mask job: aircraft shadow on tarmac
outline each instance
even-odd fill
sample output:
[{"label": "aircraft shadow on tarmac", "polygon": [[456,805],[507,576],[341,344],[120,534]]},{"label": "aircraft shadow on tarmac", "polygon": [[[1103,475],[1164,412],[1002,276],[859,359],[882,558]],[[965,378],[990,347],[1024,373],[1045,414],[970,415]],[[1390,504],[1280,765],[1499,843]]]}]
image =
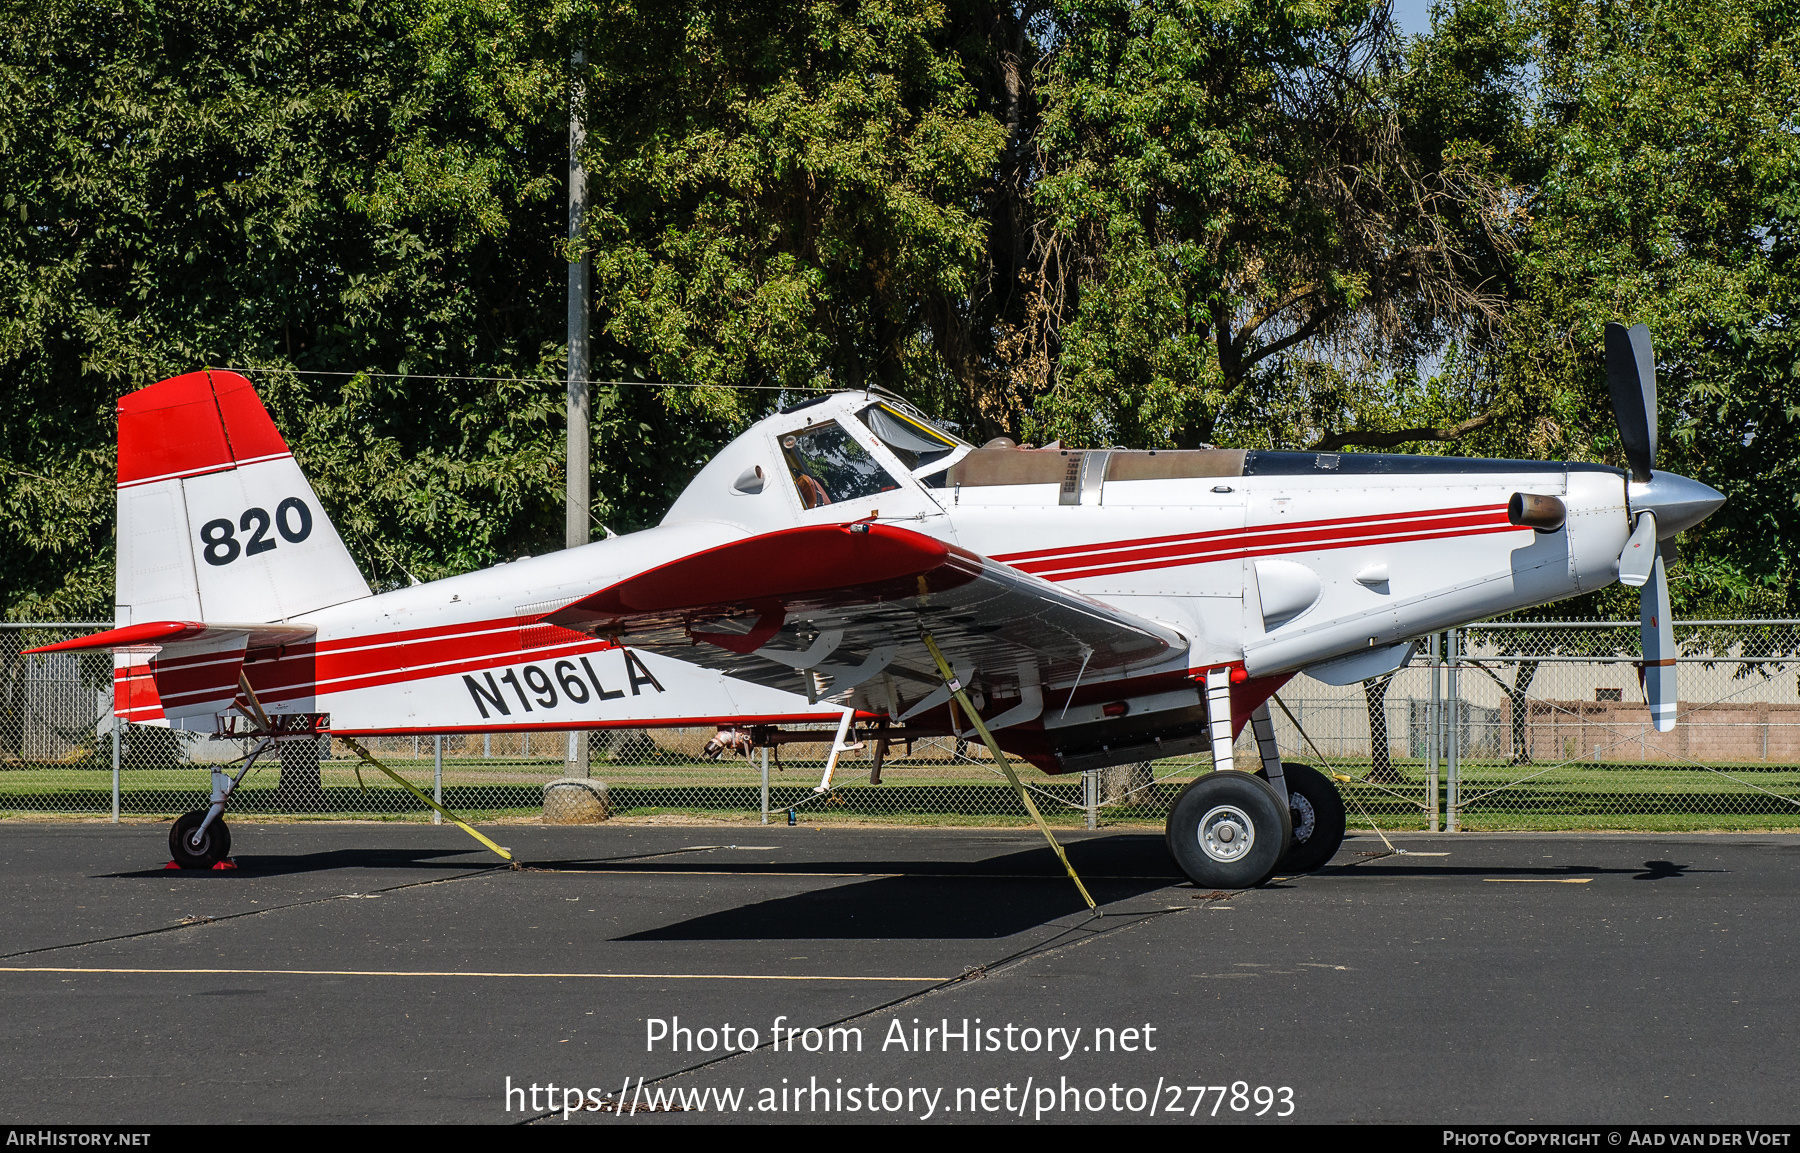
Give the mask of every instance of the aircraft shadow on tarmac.
[{"label": "aircraft shadow on tarmac", "polygon": [[467,850],[358,848],[325,851],[287,856],[273,855],[242,855],[234,858],[238,867],[234,870],[179,870],[160,867],[98,875],[107,878],[239,878],[251,876],[281,876],[321,872],[339,869],[400,869],[448,872],[466,872],[485,863],[442,859],[484,853],[482,849],[472,848]]},{"label": "aircraft shadow on tarmac", "polygon": [[1666,861],[1645,861],[1641,867],[1610,868],[1591,865],[1519,866],[1390,865],[1384,862],[1395,858],[1384,857],[1376,861],[1354,861],[1327,867],[1318,874],[1335,878],[1466,877],[1505,879],[1546,879],[1579,878],[1620,875],[1641,881],[1680,879],[1699,873],[1722,873],[1730,870],[1699,869]]},{"label": "aircraft shadow on tarmac", "polygon": [[[720,911],[617,938],[623,941],[777,940],[786,939],[997,939],[1012,936],[1086,908],[1049,848],[1010,853],[973,862],[915,861],[836,861],[752,866],[732,871],[739,874],[863,874],[863,879]],[[1098,903],[1116,902],[1187,881],[1173,868],[1160,837],[1112,837],[1068,846],[1071,861]],[[707,863],[663,866],[661,872],[709,871]],[[628,869],[598,867],[595,872],[632,872]]]}]

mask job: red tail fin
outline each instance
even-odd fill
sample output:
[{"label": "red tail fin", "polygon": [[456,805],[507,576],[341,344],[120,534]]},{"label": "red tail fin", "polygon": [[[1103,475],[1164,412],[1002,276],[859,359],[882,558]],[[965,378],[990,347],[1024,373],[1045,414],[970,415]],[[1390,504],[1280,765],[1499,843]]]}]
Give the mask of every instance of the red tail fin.
[{"label": "red tail fin", "polygon": [[217,470],[291,455],[249,380],[236,373],[209,370],[181,375],[122,397],[119,403],[118,485],[124,487],[156,480],[199,475]]}]

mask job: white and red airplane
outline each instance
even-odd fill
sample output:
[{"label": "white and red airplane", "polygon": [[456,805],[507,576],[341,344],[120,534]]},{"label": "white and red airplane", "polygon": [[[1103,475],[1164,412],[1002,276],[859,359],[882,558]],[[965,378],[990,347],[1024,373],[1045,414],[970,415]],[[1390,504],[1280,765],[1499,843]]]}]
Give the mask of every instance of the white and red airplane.
[{"label": "white and red airplane", "polygon": [[[1259,738],[1260,772],[1206,773],[1180,794],[1167,821],[1168,846],[1196,884],[1234,888],[1325,863],[1339,847],[1345,820],[1334,786],[1315,770],[1278,759],[1265,703],[1296,672],[1346,685],[1404,666],[1423,634],[1622,582],[1643,586],[1647,697],[1659,730],[1674,724],[1673,651],[1659,544],[1707,516],[1724,498],[1701,483],[1655,470],[1655,385],[1647,330],[1608,326],[1609,375],[1631,471],[1586,464],[1345,453],[972,447],[889,394],[860,391],[817,396],[753,424],[700,471],[657,528],[373,595],[247,378],[223,371],[192,372],[128,394],[119,403],[116,628],[37,651],[114,650],[117,716],[221,734],[291,737],[717,725],[775,741],[781,723],[838,722],[826,783],[853,722],[881,738],[974,731],[951,702],[957,687],[1004,749],[1052,774],[1211,750],[1216,770],[1233,769],[1232,738],[1249,722]],[[212,806],[182,817],[170,834],[178,863],[206,868],[229,851],[222,813],[241,776],[216,771]],[[944,678],[928,637],[954,673]]]}]

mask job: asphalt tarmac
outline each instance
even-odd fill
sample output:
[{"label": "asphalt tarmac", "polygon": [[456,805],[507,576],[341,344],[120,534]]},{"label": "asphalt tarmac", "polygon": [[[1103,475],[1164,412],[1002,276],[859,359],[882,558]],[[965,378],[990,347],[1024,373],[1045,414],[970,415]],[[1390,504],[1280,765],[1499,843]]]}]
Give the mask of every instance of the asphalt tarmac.
[{"label": "asphalt tarmac", "polygon": [[25,1124],[312,1121],[644,1124],[777,1121],[1282,1123],[1351,1121],[1451,1123],[1793,1123],[1800,1109],[1799,838],[1789,835],[1408,835],[1394,856],[1372,835],[1353,836],[1327,870],[1237,894],[1201,893],[1176,875],[1158,835],[1135,831],[1066,834],[1070,855],[1106,914],[1091,918],[1034,831],[716,827],[488,827],[528,865],[509,871],[453,827],[391,824],[233,825],[237,872],[167,872],[164,826],[0,824],[7,915],[0,922],[0,1115]]}]

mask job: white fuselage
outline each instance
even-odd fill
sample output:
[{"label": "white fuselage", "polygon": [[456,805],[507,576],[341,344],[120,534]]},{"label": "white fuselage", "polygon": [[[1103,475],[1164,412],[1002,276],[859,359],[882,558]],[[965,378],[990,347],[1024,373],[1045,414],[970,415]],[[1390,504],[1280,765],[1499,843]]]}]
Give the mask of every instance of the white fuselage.
[{"label": "white fuselage", "polygon": [[[1069,453],[1059,449],[958,449],[914,472],[854,414],[872,398],[841,394],[753,425],[702,469],[658,528],[357,600],[293,618],[318,629],[313,643],[249,652],[245,671],[271,711],[327,714],[340,733],[436,732],[836,720],[845,704],[755,685],[662,656],[626,652],[599,640],[532,622],[566,603],[702,549],[786,527],[874,518],[959,545],[1132,613],[1172,625],[1193,643],[1169,668],[1183,670],[1240,662],[1252,677],[1291,674],[1457,624],[1586,592],[1613,583],[1629,527],[1623,476],[1591,466],[1328,454]],[[808,506],[782,455],[783,437],[833,421],[888,473],[888,488]],[[1567,505],[1567,525],[1549,533],[1507,523],[1507,501],[1517,492],[1558,496]]]}]

